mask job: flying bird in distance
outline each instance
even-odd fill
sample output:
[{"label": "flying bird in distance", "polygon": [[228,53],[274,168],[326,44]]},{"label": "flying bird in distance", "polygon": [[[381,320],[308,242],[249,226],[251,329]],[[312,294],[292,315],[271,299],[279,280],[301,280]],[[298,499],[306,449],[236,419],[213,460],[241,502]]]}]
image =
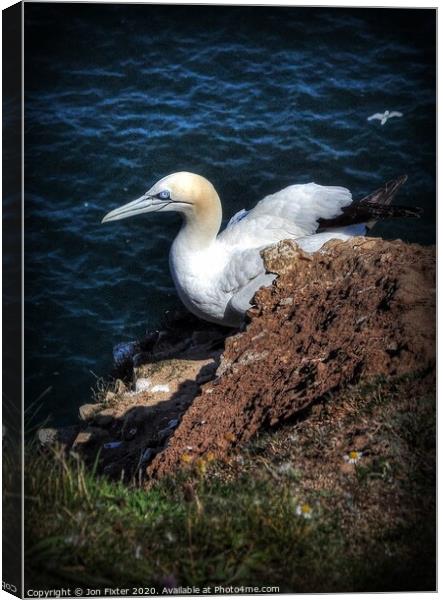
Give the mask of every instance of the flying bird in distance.
[{"label": "flying bird in distance", "polygon": [[384,113],[376,113],[372,115],[367,118],[368,121],[377,120],[381,121],[380,122],[382,126],[383,125],[391,118],[396,117],[402,117],[403,115],[404,114],[398,111],[391,111],[385,110]]}]

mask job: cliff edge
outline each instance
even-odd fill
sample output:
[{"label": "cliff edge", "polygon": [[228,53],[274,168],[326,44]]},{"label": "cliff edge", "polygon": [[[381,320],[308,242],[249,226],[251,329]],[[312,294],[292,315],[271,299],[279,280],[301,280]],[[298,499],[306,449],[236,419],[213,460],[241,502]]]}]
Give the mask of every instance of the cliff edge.
[{"label": "cliff edge", "polygon": [[263,256],[268,271],[279,274],[273,285],[258,292],[243,331],[235,332],[200,322],[189,316],[174,321],[162,331],[155,332],[117,352],[118,369],[123,378],[103,391],[97,403],[84,405],[80,410],[82,425],[62,430],[40,430],[40,442],[57,441],[92,460],[100,448],[99,469],[112,477],[149,479],[161,477],[215,458],[224,459],[234,447],[245,443],[261,429],[275,426],[300,415],[313,403],[326,398],[333,403],[337,393],[346,386],[381,376],[398,376],[433,371],[435,364],[435,248],[370,238],[355,238],[347,241],[332,240],[314,255],[305,254],[294,241],[284,241],[264,251]]},{"label": "cliff edge", "polygon": [[215,379],[206,384],[187,410],[164,451],[158,454],[148,469],[149,476],[163,476],[209,452],[217,457],[223,456],[234,446],[247,441],[262,427],[274,425],[294,416],[315,401],[335,392],[343,386],[378,376],[394,376],[431,369],[435,363],[435,263],[434,248],[369,238],[357,238],[344,242],[333,239],[314,255],[305,254],[294,241],[283,241],[263,253],[267,270],[279,274],[274,286],[257,292],[254,308],[249,312],[250,322],[244,331],[227,338]]}]

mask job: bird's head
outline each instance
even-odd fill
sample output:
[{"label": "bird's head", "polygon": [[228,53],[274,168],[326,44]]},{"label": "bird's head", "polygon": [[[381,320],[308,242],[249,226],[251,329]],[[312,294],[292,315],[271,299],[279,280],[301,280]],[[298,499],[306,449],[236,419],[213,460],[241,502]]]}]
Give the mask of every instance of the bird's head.
[{"label": "bird's head", "polygon": [[221,219],[221,207],[218,195],[212,184],[202,176],[188,172],[177,172],[163,178],[156,183],[141,197],[118,208],[111,211],[102,219],[102,223],[121,219],[145,213],[162,212],[168,212],[172,211],[182,213],[186,220],[190,222],[204,222],[210,220],[217,221],[219,227]]}]

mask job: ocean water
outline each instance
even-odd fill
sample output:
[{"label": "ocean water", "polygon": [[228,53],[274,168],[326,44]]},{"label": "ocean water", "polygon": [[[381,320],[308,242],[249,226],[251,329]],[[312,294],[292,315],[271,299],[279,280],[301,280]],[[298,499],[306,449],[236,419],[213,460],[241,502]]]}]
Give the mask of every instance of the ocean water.
[{"label": "ocean water", "polygon": [[[54,424],[75,420],[79,404],[87,402],[96,376],[107,376],[112,364],[112,346],[155,328],[165,310],[179,306],[168,268],[168,250],[180,222],[175,215],[149,215],[101,226],[104,213],[143,194],[159,177],[178,170],[191,170],[210,178],[222,198],[226,219],[243,207],[250,208],[263,196],[293,183],[313,182],[348,186],[358,198],[395,176],[406,172],[410,177],[397,202],[422,206],[425,212],[421,221],[391,221],[377,226],[375,234],[428,244],[435,242],[435,10],[272,8],[56,4],[25,4],[25,334],[26,400],[29,404],[41,396],[39,419],[50,416]],[[366,117],[384,109],[399,110],[405,115],[382,126]]]}]

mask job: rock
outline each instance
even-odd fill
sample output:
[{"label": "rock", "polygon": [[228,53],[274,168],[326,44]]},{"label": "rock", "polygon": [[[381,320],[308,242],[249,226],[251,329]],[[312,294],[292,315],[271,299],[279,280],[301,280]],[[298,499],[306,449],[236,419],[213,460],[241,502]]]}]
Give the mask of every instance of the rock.
[{"label": "rock", "polygon": [[121,441],[110,441],[112,442],[108,442],[103,445],[103,448],[108,450],[112,450],[120,448],[123,444],[123,442]]},{"label": "rock", "polygon": [[44,446],[50,446],[55,444],[58,440],[58,430],[54,428],[43,428],[38,430],[37,437],[40,443]]},{"label": "rock", "polygon": [[169,385],[165,384],[158,384],[154,386],[153,386],[151,390],[152,393],[169,393],[170,391]]},{"label": "rock", "polygon": [[92,404],[85,404],[79,407],[79,413],[80,419],[84,421],[88,421],[92,419],[96,413],[100,411],[101,405],[99,404],[94,404],[90,403]]},{"label": "rock", "polygon": [[146,363],[134,369],[134,374],[137,382],[143,381],[143,388],[146,384],[147,390],[151,396],[150,405],[160,402],[168,401],[171,397],[179,392],[182,399],[186,398],[190,400],[194,397],[198,389],[198,384],[195,382],[199,374],[206,369],[214,372],[216,365],[215,358],[211,354],[205,358],[197,359],[179,358],[169,359],[157,362]]},{"label": "rock", "polygon": [[93,438],[93,434],[90,432],[85,431],[81,431],[76,437],[73,444],[73,449],[77,449],[79,446],[83,446],[90,443],[91,442]]},{"label": "rock", "polygon": [[37,436],[38,440],[42,446],[52,446],[58,443],[59,444],[67,447],[71,445],[75,438],[78,432],[78,427],[74,426],[67,426],[69,427],[51,428],[42,428],[37,431]]},{"label": "rock", "polygon": [[113,354],[114,362],[116,366],[120,366],[125,363],[131,362],[133,357],[139,350],[139,344],[135,340],[130,342],[123,342],[116,345],[113,349]]},{"label": "rock", "polygon": [[79,432],[74,441],[72,447],[75,450],[80,449],[84,447],[92,444],[97,443],[108,437],[108,433],[102,429],[97,427],[89,427],[84,430]]},{"label": "rock", "polygon": [[105,409],[94,415],[93,423],[100,427],[109,427],[115,420],[115,413],[114,409]]},{"label": "rock", "polygon": [[140,378],[136,380],[135,385],[135,391],[138,392],[148,391],[151,389],[152,385],[151,380],[147,378]]},{"label": "rock", "polygon": [[154,454],[154,452],[152,448],[146,448],[141,458],[141,462],[143,463],[147,463],[151,459]]},{"label": "rock", "polygon": [[[183,311],[177,321],[170,321],[164,330],[146,335],[142,340],[118,345],[115,349],[115,359],[122,364],[113,371],[116,377],[132,378],[133,383],[125,384],[122,379],[116,379],[113,387],[109,389],[101,405],[82,407],[82,414],[86,421],[82,433],[75,442],[76,449],[86,461],[94,462],[99,446],[105,442],[106,446],[100,456],[100,471],[112,476],[123,472],[128,481],[140,475],[140,457],[146,449],[144,464],[149,463],[171,438],[184,413],[199,391],[201,383],[210,381],[213,377],[219,360],[221,346],[228,330],[198,320]],[[117,440],[123,440],[121,445],[113,447]],[[91,427],[95,427],[96,431],[91,431]]]},{"label": "rock", "polygon": [[183,467],[182,455],[192,454],[190,462],[210,451],[222,458],[234,447],[247,441],[264,426],[274,425],[298,414],[319,398],[332,397],[340,387],[378,376],[397,376],[435,367],[435,248],[369,238],[354,238],[348,241],[332,240],[314,255],[305,254],[294,241],[284,241],[264,251],[263,255],[267,270],[279,274],[273,285],[256,293],[246,330],[227,338],[216,380],[206,384],[185,413],[164,451],[159,453],[148,468],[148,476],[161,477]]}]

